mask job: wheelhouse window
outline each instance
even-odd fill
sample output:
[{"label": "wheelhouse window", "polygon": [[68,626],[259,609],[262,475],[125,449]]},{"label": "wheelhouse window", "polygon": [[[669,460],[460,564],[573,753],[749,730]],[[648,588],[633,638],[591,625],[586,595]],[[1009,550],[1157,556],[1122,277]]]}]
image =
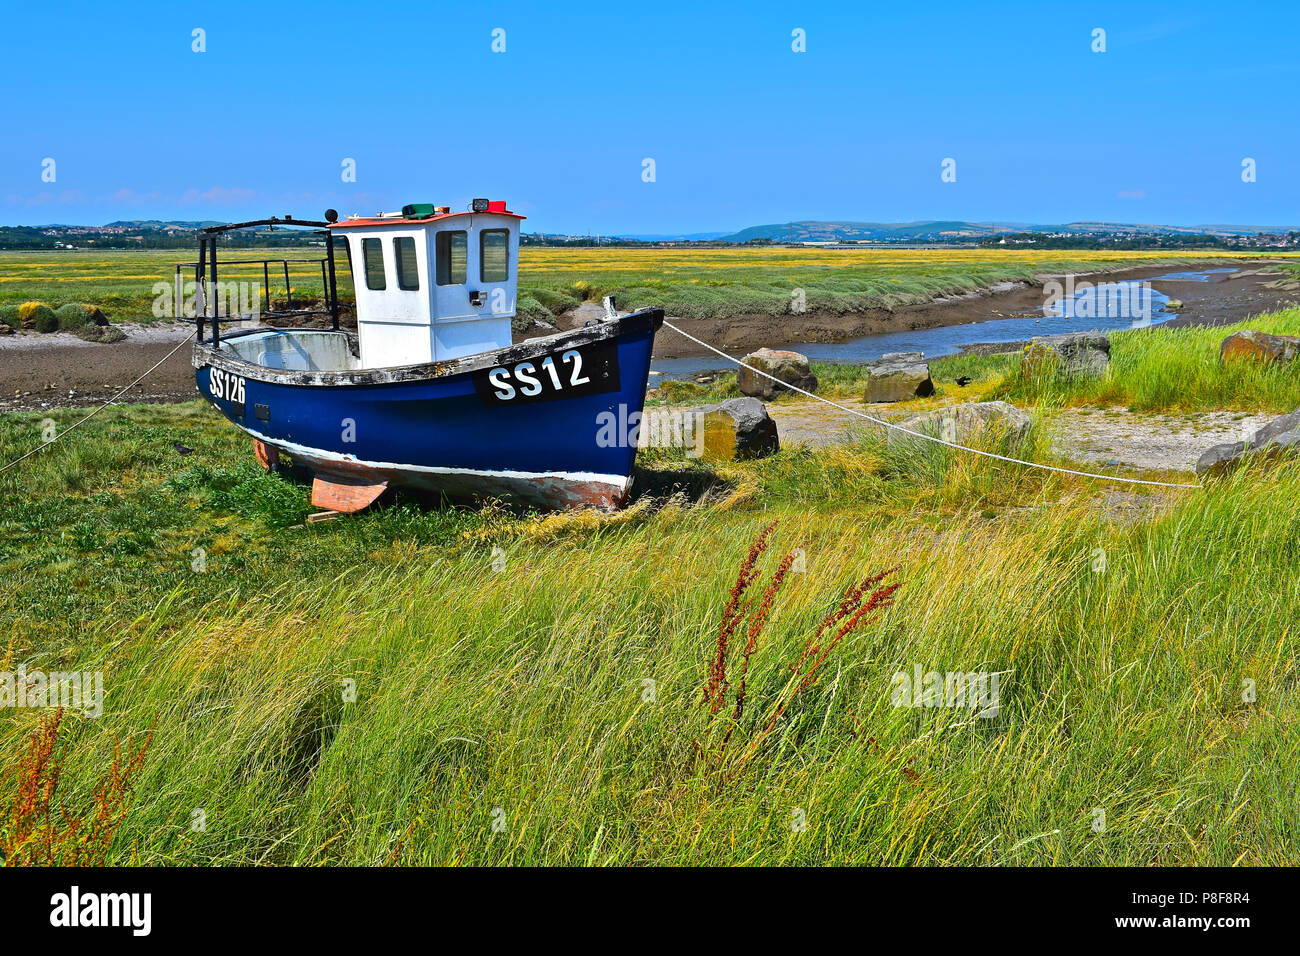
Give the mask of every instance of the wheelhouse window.
[{"label": "wheelhouse window", "polygon": [[398,288],[405,291],[418,291],[420,287],[419,282],[418,266],[414,237],[395,237],[394,243]]},{"label": "wheelhouse window", "polygon": [[365,238],[362,242],[363,259],[367,289],[372,290],[384,290],[386,286],[382,241],[377,238]]},{"label": "wheelhouse window", "polygon": [[508,278],[508,251],[509,231],[505,229],[482,230],[480,237],[481,246],[480,251],[481,281],[495,283],[505,282]]},{"label": "wheelhouse window", "polygon": [[438,232],[435,239],[436,281],[438,285],[463,285],[467,279],[467,231],[460,230]]}]

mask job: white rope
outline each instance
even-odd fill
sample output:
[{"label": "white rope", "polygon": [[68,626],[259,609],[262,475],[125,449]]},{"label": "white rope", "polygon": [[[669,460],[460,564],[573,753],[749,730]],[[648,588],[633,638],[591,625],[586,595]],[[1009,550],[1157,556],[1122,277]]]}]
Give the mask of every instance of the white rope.
[{"label": "white rope", "polygon": [[[1176,488],[1201,488],[1199,484],[1173,483],[1098,474],[1017,459],[962,445],[904,427],[847,407],[783,381],[768,373],[748,365],[665,320],[663,324],[684,337],[738,366],[744,366],[757,374],[779,383],[784,387],[835,408],[883,427],[962,451],[1031,468],[1113,482]],[[160,360],[102,405],[93,410],[54,437],[0,468],[1,474],[54,443],[113,403],[164,363],[184,345],[190,341],[187,335]]]},{"label": "white rope", "polygon": [[1091,473],[1017,459],[962,445],[906,428],[845,406],[785,382],[762,370],[750,366],[665,320],[663,324],[693,342],[738,366],[742,366],[787,388],[845,412],[884,427],[958,450],[1031,468],[1114,482],[1176,488],[1201,488],[1201,484],[1172,483]]},{"label": "white rope", "polygon": [[0,474],[13,467],[57,441],[65,435],[99,413],[105,408],[114,403],[124,394],[140,382],[164,363],[182,346],[191,341],[189,333],[158,362],[102,405],[96,408],[61,432],[57,433],[55,437],[30,450],[30,451],[0,468]]}]

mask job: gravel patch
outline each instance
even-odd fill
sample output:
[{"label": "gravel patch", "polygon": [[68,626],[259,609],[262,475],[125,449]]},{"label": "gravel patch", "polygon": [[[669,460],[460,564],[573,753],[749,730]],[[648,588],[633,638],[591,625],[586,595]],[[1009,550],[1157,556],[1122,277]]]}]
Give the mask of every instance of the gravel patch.
[{"label": "gravel patch", "polygon": [[1192,472],[1199,456],[1212,445],[1243,440],[1276,415],[1218,411],[1183,414],[1139,413],[1113,408],[1072,408],[1058,411],[1048,423],[1053,449],[1057,454],[1077,462],[1129,467],[1143,470]]}]

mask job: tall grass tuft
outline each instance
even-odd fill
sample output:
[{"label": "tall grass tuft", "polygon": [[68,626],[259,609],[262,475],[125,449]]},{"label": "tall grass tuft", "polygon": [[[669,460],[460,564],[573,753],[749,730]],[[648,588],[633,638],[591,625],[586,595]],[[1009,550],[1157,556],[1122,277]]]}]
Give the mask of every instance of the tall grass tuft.
[{"label": "tall grass tuft", "polygon": [[1105,374],[1093,378],[1044,374],[1024,376],[1009,373],[998,396],[1019,403],[1042,403],[1067,405],[1100,404],[1124,405],[1135,411],[1190,412],[1221,409],[1226,410],[1288,412],[1300,407],[1300,371],[1295,364],[1222,363],[1218,355],[1223,339],[1236,330],[1253,329],[1276,335],[1300,335],[1300,309],[1290,309],[1266,315],[1256,316],[1234,325],[1215,327],[1135,329],[1111,333],[1111,358]]},{"label": "tall grass tuft", "polygon": [[[879,612],[893,603],[893,596],[901,583],[879,586],[897,567],[870,575],[846,590],[835,610],[822,619],[789,668],[791,675],[770,699],[754,724],[747,745],[739,752],[727,751],[734,731],[744,723],[751,666],[780,591],[802,549],[791,550],[781,560],[755,605],[749,595],[759,576],[757,566],[778,523],[773,521],[760,531],[747,552],[721,618],[703,697],[709,715],[703,742],[697,742],[697,749],[714,771],[725,770],[724,778],[732,779],[741,773],[778,727],[789,706],[815,683],[824,663],[845,638],[872,621]],[[725,709],[729,691],[732,698],[730,717],[718,743],[711,743],[714,716]],[[733,640],[743,630],[745,640],[738,664],[734,664]],[[728,673],[738,671],[734,684]]]}]

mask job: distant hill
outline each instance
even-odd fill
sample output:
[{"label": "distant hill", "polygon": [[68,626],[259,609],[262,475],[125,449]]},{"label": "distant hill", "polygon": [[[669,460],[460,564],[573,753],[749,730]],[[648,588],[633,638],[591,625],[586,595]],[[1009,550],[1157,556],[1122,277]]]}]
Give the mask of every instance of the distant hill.
[{"label": "distant hill", "polygon": [[845,221],[798,221],[755,226],[721,237],[722,241],[740,243],[763,239],[781,242],[937,242],[966,241],[1005,234],[1027,232],[1053,234],[1086,235],[1105,233],[1216,235],[1230,236],[1264,234],[1284,234],[1296,227],[1214,225],[1176,226],[1089,221],[1053,225],[997,222],[931,221],[891,223]]},{"label": "distant hill", "polygon": [[193,230],[224,224],[217,220],[193,221],[125,220],[119,220],[106,224],[106,228],[113,227],[121,227],[144,230],[159,230],[171,227]]},{"label": "distant hill", "polygon": [[680,234],[631,234],[620,237],[647,242],[662,242],[701,241],[705,242],[725,239],[727,235],[725,232],[704,232],[702,233]]},{"label": "distant hill", "polygon": [[[199,231],[206,227],[226,224],[219,220],[187,221],[133,220],[118,220],[99,226],[85,226],[50,224],[38,226],[0,226],[0,249],[28,250],[79,249],[137,249],[190,248],[196,243]],[[305,237],[290,230],[273,231],[268,228],[257,228],[227,235],[223,241],[231,245],[244,246],[282,246],[299,244]]]},{"label": "distant hill", "polygon": [[846,221],[799,221],[755,226],[721,237],[725,242],[746,242],[757,239],[800,242],[879,241],[914,241],[976,238],[994,234],[997,230],[991,224],[980,224],[958,221],[933,221],[902,223],[889,223]]}]

